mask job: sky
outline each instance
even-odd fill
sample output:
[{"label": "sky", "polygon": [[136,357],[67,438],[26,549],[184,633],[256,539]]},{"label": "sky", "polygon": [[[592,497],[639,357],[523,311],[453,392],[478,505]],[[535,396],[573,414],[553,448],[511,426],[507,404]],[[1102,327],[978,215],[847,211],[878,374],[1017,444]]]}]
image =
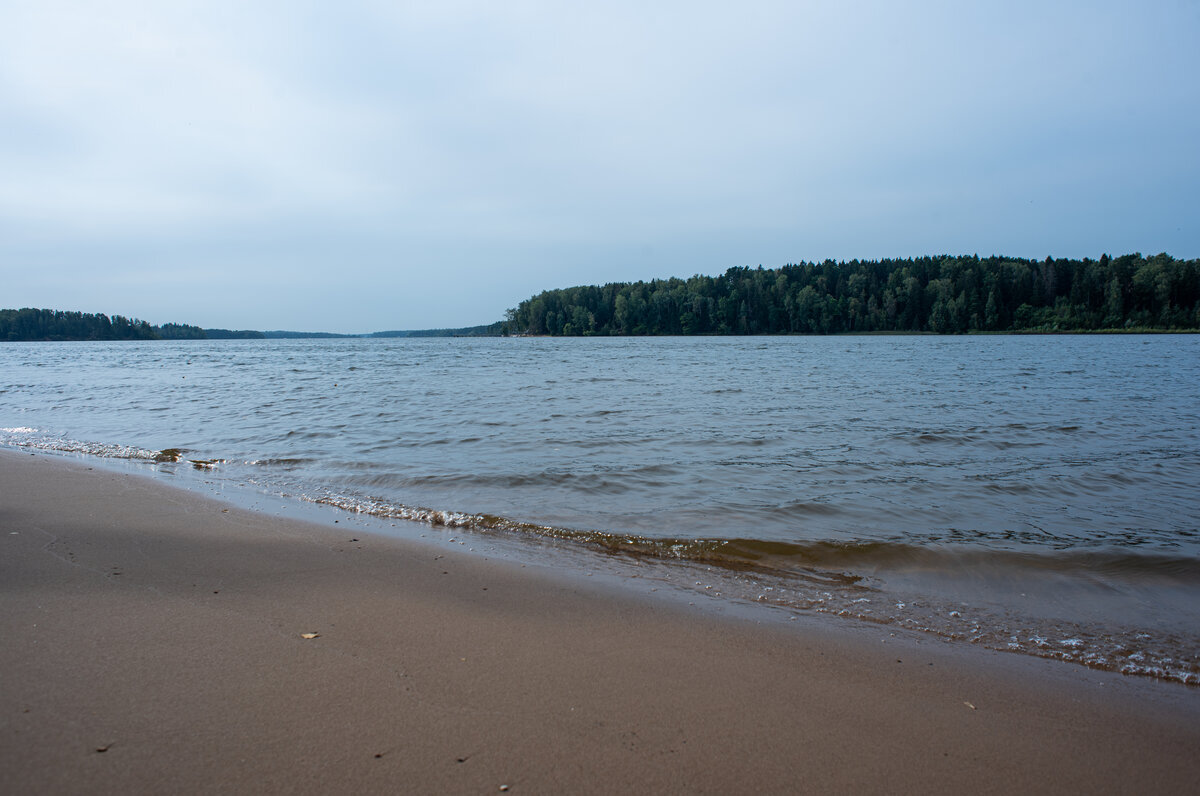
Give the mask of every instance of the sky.
[{"label": "sky", "polygon": [[370,2],[0,1],[0,306],[80,310],[210,327],[346,332],[457,327],[494,322],[523,299],[548,288],[724,272],[728,267],[940,254],[1082,257],[1138,252],[1200,258],[1200,4],[1197,0],[908,2],[572,2]]}]

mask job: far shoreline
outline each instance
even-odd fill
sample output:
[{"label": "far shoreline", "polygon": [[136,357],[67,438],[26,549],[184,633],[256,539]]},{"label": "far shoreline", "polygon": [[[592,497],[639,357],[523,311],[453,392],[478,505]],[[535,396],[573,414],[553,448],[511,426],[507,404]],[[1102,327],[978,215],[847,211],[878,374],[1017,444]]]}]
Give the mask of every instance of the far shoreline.
[{"label": "far shoreline", "polygon": [[971,330],[960,333],[942,333],[926,331],[853,331],[822,333],[803,333],[718,334],[714,333],[686,334],[602,335],[559,335],[537,334],[384,336],[374,333],[360,334],[307,334],[287,337],[243,338],[166,338],[133,340],[125,339],[77,339],[0,340],[0,344],[52,343],[260,343],[288,341],[315,342],[373,340],[387,340],[426,341],[436,339],[563,339],[610,339],[617,340],[640,339],[761,339],[879,337],[923,337],[952,339],[966,337],[1049,336],[1200,335],[1200,328],[1168,329],[1144,328],[1124,329],[1032,329],[997,331]]}]

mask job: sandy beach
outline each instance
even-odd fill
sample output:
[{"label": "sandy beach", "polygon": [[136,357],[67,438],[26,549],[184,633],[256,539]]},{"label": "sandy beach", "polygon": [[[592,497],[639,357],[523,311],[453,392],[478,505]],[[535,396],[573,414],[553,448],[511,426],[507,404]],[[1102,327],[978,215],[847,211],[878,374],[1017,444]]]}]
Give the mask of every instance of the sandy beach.
[{"label": "sandy beach", "polygon": [[0,793],[289,793],[1078,792],[1190,793],[1200,779],[1200,690],[830,620],[760,624],[500,560],[238,509],[154,480],[52,455],[3,450],[0,464]]}]

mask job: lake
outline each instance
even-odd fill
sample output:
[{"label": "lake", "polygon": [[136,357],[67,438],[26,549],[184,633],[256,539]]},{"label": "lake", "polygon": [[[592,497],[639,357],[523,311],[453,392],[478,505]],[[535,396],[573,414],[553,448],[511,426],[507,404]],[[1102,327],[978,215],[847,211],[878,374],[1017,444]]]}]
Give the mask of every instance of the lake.
[{"label": "lake", "polygon": [[617,566],[631,565],[672,586],[767,611],[824,613],[919,630],[947,639],[1190,682],[1200,676],[1200,335],[1084,336],[883,336],[688,338],[470,338],[102,343],[15,343],[0,345],[0,444],[136,463],[165,476],[194,472],[270,494],[390,520],[404,527],[528,542],[529,556],[561,548]]}]

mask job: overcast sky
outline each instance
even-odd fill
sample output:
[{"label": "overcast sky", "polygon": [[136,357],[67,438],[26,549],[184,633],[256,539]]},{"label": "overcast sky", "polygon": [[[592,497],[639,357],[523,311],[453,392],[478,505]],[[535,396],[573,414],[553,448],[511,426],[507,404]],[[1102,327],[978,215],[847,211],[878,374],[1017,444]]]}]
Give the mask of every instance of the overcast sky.
[{"label": "overcast sky", "polygon": [[451,2],[76,2],[0,0],[0,306],[71,309],[217,327],[359,332],[490,323],[527,296],[552,287],[723,272],[730,266],[948,253],[1075,257],[1133,252],[1200,257],[1200,9],[1197,0],[986,2]]}]

